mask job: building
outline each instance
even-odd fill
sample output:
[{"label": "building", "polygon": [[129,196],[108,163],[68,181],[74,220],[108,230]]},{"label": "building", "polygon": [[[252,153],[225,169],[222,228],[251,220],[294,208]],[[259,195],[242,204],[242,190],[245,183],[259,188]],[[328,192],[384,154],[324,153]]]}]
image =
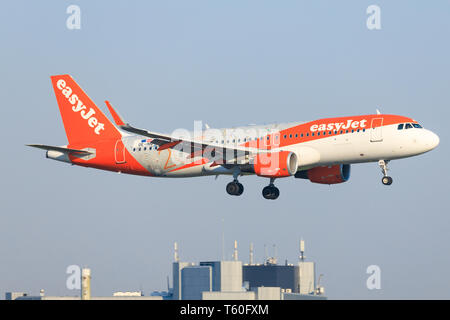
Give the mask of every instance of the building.
[{"label": "building", "polygon": [[[298,265],[289,264],[281,265],[276,264],[276,257],[267,258],[264,264],[250,264],[244,265],[237,258],[237,241],[235,244],[234,261],[209,261],[201,262],[197,265],[185,262],[180,262],[178,256],[178,247],[175,243],[175,256],[177,260],[173,264],[173,294],[172,299],[177,300],[279,300],[326,299],[322,294],[324,293],[323,287],[316,287],[314,262],[304,262],[304,244],[302,239],[300,260]],[[251,246],[250,261],[253,262],[253,246]]]},{"label": "building", "polygon": [[242,261],[214,261],[212,262],[200,262],[200,266],[210,266],[212,271],[212,291],[219,291],[228,292],[243,291],[242,282]]},{"label": "building", "polygon": [[187,300],[202,300],[202,292],[208,292],[212,291],[213,287],[213,283],[212,268],[209,266],[190,266],[186,267],[181,270],[181,295],[182,299]]},{"label": "building", "polygon": [[291,265],[283,265],[264,264],[260,265],[243,265],[243,281],[248,283],[250,291],[259,287],[280,287],[281,289],[288,290],[291,292],[298,292],[299,280],[299,274],[298,267]]}]

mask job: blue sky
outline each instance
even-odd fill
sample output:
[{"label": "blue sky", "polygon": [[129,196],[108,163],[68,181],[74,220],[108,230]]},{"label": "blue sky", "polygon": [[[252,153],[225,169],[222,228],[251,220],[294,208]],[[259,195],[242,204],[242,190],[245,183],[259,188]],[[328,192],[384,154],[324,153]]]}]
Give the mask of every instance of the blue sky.
[{"label": "blue sky", "polygon": [[[0,295],[7,291],[26,291],[37,294],[42,287],[50,294],[74,295],[79,293],[65,289],[66,267],[75,264],[92,268],[92,295],[112,295],[112,291],[144,289],[145,293],[166,288],[166,276],[171,274],[173,241],[179,241],[181,259],[195,262],[221,258],[221,222],[224,218],[227,257],[231,257],[234,239],[239,241],[240,255],[247,262],[249,242],[255,243],[255,260],[262,261],[265,243],[270,248],[276,243],[280,261],[297,262],[299,237],[306,239],[306,257],[315,260],[328,296],[334,299],[450,298],[449,258],[450,226],[448,195],[448,126],[450,94],[449,2],[389,1],[152,1],[73,1],[10,1],[3,4],[0,14],[1,60],[0,90],[3,145],[2,158],[0,233]],[[441,136],[439,148],[425,155],[389,163],[394,184],[388,188],[381,184],[381,171],[376,163],[353,165],[351,180],[341,185],[323,186],[292,178],[277,180],[282,196],[276,201],[265,201],[260,194],[268,179],[244,176],[245,194],[240,197],[229,197],[224,188],[231,178],[156,179],[122,175],[63,164],[45,159],[43,152],[24,147],[25,143],[66,144],[66,139],[49,76],[70,73],[102,110],[107,98],[131,124],[154,131],[169,132],[177,128],[192,129],[196,119],[218,128],[249,124],[311,120],[319,118],[373,113],[378,107],[382,112],[410,116]],[[381,7],[381,30],[371,31],[366,28],[366,8],[374,3]],[[72,3],[81,7],[81,30],[66,29],[66,8]],[[373,264],[381,266],[381,290],[366,289],[366,267]]]}]

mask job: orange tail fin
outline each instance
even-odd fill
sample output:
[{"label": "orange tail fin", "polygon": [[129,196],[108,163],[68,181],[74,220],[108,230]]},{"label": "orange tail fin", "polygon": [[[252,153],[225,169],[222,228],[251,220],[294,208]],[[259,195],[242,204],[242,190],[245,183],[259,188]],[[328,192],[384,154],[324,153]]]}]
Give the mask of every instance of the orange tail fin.
[{"label": "orange tail fin", "polygon": [[102,140],[116,139],[120,139],[121,135],[117,129],[79,86],[70,75],[54,75],[51,79],[55,94],[62,118],[69,144],[84,143]]}]

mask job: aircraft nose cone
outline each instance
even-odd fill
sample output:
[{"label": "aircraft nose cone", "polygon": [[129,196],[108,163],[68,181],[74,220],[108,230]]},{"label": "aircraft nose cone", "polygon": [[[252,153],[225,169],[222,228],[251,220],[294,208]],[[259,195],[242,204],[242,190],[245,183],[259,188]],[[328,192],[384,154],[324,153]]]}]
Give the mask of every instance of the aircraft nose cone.
[{"label": "aircraft nose cone", "polygon": [[439,144],[440,140],[438,135],[430,131],[429,145],[431,149],[432,149],[436,148]]},{"label": "aircraft nose cone", "polygon": [[437,147],[440,141],[439,136],[431,131],[427,130],[426,134],[424,137],[423,142],[427,151],[429,151]]}]

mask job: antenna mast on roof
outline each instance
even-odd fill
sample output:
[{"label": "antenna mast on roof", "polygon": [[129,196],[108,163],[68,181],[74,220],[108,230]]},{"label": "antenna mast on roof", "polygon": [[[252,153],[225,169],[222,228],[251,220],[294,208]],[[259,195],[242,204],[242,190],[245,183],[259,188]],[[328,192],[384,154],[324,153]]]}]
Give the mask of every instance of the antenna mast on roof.
[{"label": "antenna mast on roof", "polygon": [[305,243],[303,239],[301,239],[300,242],[300,261],[302,261],[303,262],[305,257],[304,253],[305,249]]}]

